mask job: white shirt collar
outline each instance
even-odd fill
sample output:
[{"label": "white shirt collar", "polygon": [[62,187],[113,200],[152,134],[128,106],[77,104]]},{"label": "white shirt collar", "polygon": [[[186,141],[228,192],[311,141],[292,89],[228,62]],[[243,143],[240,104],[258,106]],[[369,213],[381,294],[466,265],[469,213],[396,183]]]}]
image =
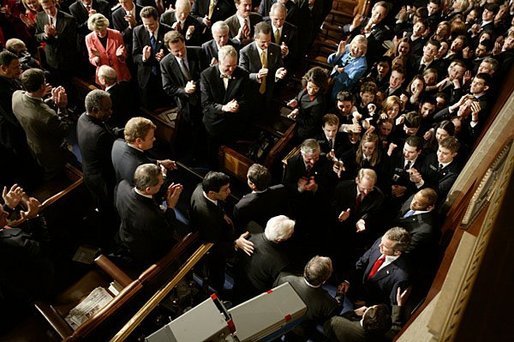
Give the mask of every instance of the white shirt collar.
[{"label": "white shirt collar", "polygon": [[304,281],[306,284],[308,286],[312,288],[319,288],[322,286],[320,285],[316,286],[309,283],[305,278],[306,277],[303,277]]},{"label": "white shirt collar", "polygon": [[134,191],[138,194],[144,197],[151,199],[153,199],[153,197],[152,196],[145,193],[141,191],[135,187],[134,186]]},{"label": "white shirt collar", "polygon": [[127,143],[128,146],[142,152],[144,152],[143,150],[129,143]]},{"label": "white shirt collar", "polygon": [[212,203],[217,206],[218,205],[218,201],[217,200],[213,200],[207,196],[207,194],[203,191],[202,193],[205,198]]}]

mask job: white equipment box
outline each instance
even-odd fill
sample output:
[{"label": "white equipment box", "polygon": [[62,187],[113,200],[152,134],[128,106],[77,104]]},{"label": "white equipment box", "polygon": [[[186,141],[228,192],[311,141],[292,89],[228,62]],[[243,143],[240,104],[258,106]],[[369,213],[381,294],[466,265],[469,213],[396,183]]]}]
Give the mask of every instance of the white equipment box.
[{"label": "white equipment box", "polygon": [[257,341],[279,330],[286,325],[302,317],[305,313],[307,309],[305,304],[289,283],[285,283],[277,287],[253,298],[232,308],[228,311],[231,316],[235,326],[236,331],[233,335],[240,341]]}]

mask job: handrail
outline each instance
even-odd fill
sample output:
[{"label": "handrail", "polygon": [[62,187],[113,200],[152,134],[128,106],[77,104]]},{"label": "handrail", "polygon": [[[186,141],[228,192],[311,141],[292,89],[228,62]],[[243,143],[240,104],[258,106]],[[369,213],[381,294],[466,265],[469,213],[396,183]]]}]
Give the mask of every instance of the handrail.
[{"label": "handrail", "polygon": [[125,341],[136,328],[157,306],[169,293],[186,275],[210,249],[213,245],[213,243],[204,243],[197,249],[180,269],[178,273],[162,288],[156,292],[126,324],[118,332],[110,341],[113,342],[118,342]]}]

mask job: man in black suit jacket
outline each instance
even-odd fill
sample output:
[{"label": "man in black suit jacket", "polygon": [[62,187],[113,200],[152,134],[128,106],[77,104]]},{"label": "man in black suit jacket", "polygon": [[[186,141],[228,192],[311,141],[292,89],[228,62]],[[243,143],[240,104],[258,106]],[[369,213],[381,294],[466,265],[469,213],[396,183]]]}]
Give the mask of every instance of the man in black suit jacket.
[{"label": "man in black suit jacket", "polygon": [[330,199],[337,180],[336,174],[333,170],[333,163],[327,159],[325,155],[320,155],[320,147],[315,139],[307,139],[302,143],[299,154],[288,159],[283,183],[291,194],[290,204],[294,211],[292,216],[297,220],[295,239],[300,249],[297,261],[305,262],[304,258],[308,258],[317,253],[322,249],[328,247],[328,228],[331,221]]},{"label": "man in black suit jacket", "polygon": [[151,120],[140,117],[136,117],[129,120],[125,126],[124,133],[125,141],[119,139],[114,142],[111,153],[111,157],[116,177],[117,184],[122,180],[126,180],[129,184],[133,184],[133,178],[136,168],[140,165],[148,163],[153,163],[163,167],[168,170],[176,169],[176,163],[168,159],[164,160],[156,160],[148,156],[145,152],[153,147],[155,131],[156,127]]},{"label": "man in black suit jacket", "polygon": [[389,10],[388,4],[384,1],[379,1],[372,7],[370,18],[366,19],[359,14],[355,16],[352,23],[344,26],[342,31],[349,34],[351,39],[359,34],[364,34],[368,40],[368,47],[366,56],[368,60],[368,65],[373,65],[373,64],[379,56],[382,56],[386,49],[383,45],[383,42],[392,38],[392,30],[386,24],[386,17],[388,16]]},{"label": "man in black suit jacket", "polygon": [[271,9],[274,4],[278,3],[284,6],[287,11],[285,20],[289,23],[296,27],[300,23],[299,18],[299,8],[297,4],[291,0],[279,0],[281,1],[273,0],[262,0],[260,3],[258,13],[263,17],[270,15]]},{"label": "man in black suit jacket", "polygon": [[216,0],[213,7],[210,0],[196,0],[193,5],[192,10],[192,15],[196,18],[199,23],[203,25],[204,29],[204,39],[206,40],[211,38],[209,29],[217,22],[226,20],[230,16],[235,13],[236,10],[234,1],[230,0]]},{"label": "man in black suit jacket", "polygon": [[112,106],[112,114],[108,121],[109,126],[114,127],[124,127],[129,119],[138,115],[139,111],[137,103],[137,96],[134,89],[128,81],[117,82],[117,75],[116,70],[111,67],[106,65],[101,65],[98,70],[98,78],[99,82],[110,95]]},{"label": "man in black suit jacket", "polygon": [[131,0],[119,0],[120,7],[113,11],[112,16],[112,24],[113,28],[117,30],[122,34],[126,49],[126,50],[131,56],[132,52],[133,34],[133,29],[138,26],[142,24],[140,13],[143,7],[137,5]]},{"label": "man in black suit jacket", "polygon": [[95,207],[99,209],[102,214],[106,213],[110,215],[114,201],[114,196],[113,192],[116,184],[116,180],[110,152],[115,139],[115,135],[110,129],[105,126],[105,121],[111,116],[111,102],[109,93],[101,90],[92,90],[86,97],[85,102],[86,112],[79,117],[77,124],[77,139],[82,158],[82,167],[84,175],[84,181],[94,201]]},{"label": "man in black suit jacket", "polygon": [[174,10],[167,11],[161,15],[160,22],[167,25],[182,34],[185,39],[186,46],[200,46],[203,41],[202,40],[203,27],[191,14],[191,5],[189,0],[177,0]]},{"label": "man in black suit jacket", "polygon": [[164,37],[165,33],[171,30],[171,27],[163,24],[159,24],[157,10],[152,7],[144,7],[140,14],[143,24],[134,28],[133,39],[133,47],[132,54],[134,62],[137,67],[137,79],[140,92],[141,100],[142,105],[150,109],[157,108],[166,104],[166,97],[163,90],[159,64],[162,59],[167,53],[164,44]]},{"label": "man in black suit jacket", "polygon": [[77,0],[69,6],[69,13],[76,19],[77,23],[77,28],[78,34],[81,39],[81,44],[84,44],[84,37],[91,32],[88,27],[88,19],[90,15],[95,13],[99,13],[103,14],[106,18],[110,18],[111,15],[109,2],[102,0]]},{"label": "man in black suit jacket", "polygon": [[330,277],[333,271],[332,262],[330,258],[321,256],[316,256],[309,260],[304,269],[303,276],[297,276],[286,273],[281,273],[277,278],[273,286],[277,286],[288,282],[293,288],[308,307],[300,328],[293,331],[306,339],[310,332],[315,328],[316,324],[322,324],[333,315],[338,307],[338,303],[322,286]]},{"label": "man in black suit jacket", "polygon": [[36,19],[36,30],[35,37],[38,42],[45,42],[45,59],[52,74],[56,79],[69,78],[74,70],[76,60],[77,42],[77,22],[72,16],[57,9],[56,4],[56,0],[46,0],[41,3],[43,11],[38,13]]},{"label": "man in black suit jacket", "polygon": [[419,191],[408,199],[403,205],[395,222],[396,225],[403,228],[409,232],[411,240],[409,247],[404,251],[405,257],[411,262],[413,273],[413,281],[418,289],[428,290],[439,259],[438,247],[438,243],[440,236],[439,226],[437,222],[436,211],[437,192],[430,188],[424,188]]},{"label": "man in black suit jacket", "polygon": [[277,277],[289,264],[290,260],[287,249],[283,244],[293,235],[295,222],[283,215],[273,217],[267,222],[264,232],[253,234],[248,240],[254,244],[254,252],[251,256],[243,253],[236,267],[237,271],[234,288],[235,295],[237,303],[253,297],[272,288],[274,282]]},{"label": "man in black suit jacket", "polygon": [[247,177],[247,183],[252,192],[243,196],[234,207],[233,213],[234,222],[236,230],[241,231],[247,230],[247,224],[251,221],[257,222],[261,227],[265,226],[269,219],[280,214],[284,215],[288,215],[290,211],[289,195],[286,188],[281,184],[270,187],[271,175],[266,167],[259,164],[252,164],[248,170]]},{"label": "man in black suit jacket", "polygon": [[280,3],[276,3],[271,6],[269,13],[265,13],[270,16],[264,18],[264,22],[268,23],[272,28],[272,42],[280,46],[283,58],[287,61],[292,59],[299,58],[297,50],[297,30],[296,26],[286,21],[286,17],[287,11],[286,6]]},{"label": "man in black suit jacket", "polygon": [[254,28],[256,24],[262,21],[262,17],[257,13],[251,12],[252,8],[252,0],[235,0],[236,13],[225,20],[225,21],[229,27],[230,37],[235,39],[240,42],[241,47],[248,45],[253,39],[254,35]]},{"label": "man in black suit jacket", "polygon": [[203,109],[203,122],[210,137],[214,142],[232,141],[243,133],[245,124],[248,117],[248,112],[246,95],[248,87],[248,72],[237,66],[237,52],[233,46],[224,46],[219,51],[219,64],[204,70],[201,74],[200,87],[201,85],[201,101]]},{"label": "man in black suit jacket", "polygon": [[417,74],[421,74],[425,71],[430,68],[434,68],[438,71],[438,75],[443,75],[447,73],[441,61],[436,59],[437,53],[441,46],[439,41],[433,39],[429,39],[425,44],[423,48],[423,52],[421,56],[415,56],[409,60],[410,62],[407,68],[409,72],[409,77]]},{"label": "man in black suit jacket", "polygon": [[[270,108],[275,86],[275,83],[283,79],[287,72],[283,66],[283,62],[281,50],[278,45],[271,43],[271,26],[264,22],[260,22],[255,27],[255,34],[253,42],[241,49],[239,65],[244,69],[249,72],[249,76],[252,83],[252,93],[253,104],[261,110],[265,110]],[[266,108],[261,108],[263,103]]]},{"label": "man in black suit jacket", "polygon": [[210,40],[202,44],[201,48],[205,59],[204,64],[205,67],[214,65],[218,63],[218,52],[220,48],[226,45],[230,45],[237,49],[239,48],[239,44],[234,40],[229,37],[229,28],[227,24],[222,21],[218,21],[213,24],[211,30],[213,39]]},{"label": "man in black suit jacket", "polygon": [[322,127],[322,133],[318,135],[317,140],[320,146],[321,153],[327,155],[328,158],[332,160],[336,159],[340,159],[344,152],[348,150],[349,146],[349,142],[347,137],[343,132],[339,132],[339,124],[340,122],[338,116],[334,114],[325,114],[322,119],[323,124]]},{"label": "man in black suit jacket", "polygon": [[406,140],[402,151],[398,151],[392,156],[391,163],[391,169],[388,176],[391,177],[391,191],[388,195],[391,199],[389,203],[392,207],[393,212],[397,212],[402,203],[410,196],[423,186],[420,182],[419,177],[426,177],[428,171],[425,159],[421,154],[422,150],[422,139],[416,136],[409,136]]},{"label": "man in black suit jacket", "polygon": [[116,205],[121,221],[118,237],[122,255],[133,259],[136,268],[144,268],[164,255],[174,245],[177,228],[180,224],[176,217],[174,209],[178,201],[183,188],[181,184],[173,184],[168,187],[166,194],[166,208],[164,212],[155,201],[152,196],[158,193],[164,182],[160,167],[154,164],[143,164],[138,167],[134,174],[134,187],[124,179],[118,186],[116,196]]},{"label": "man in black suit jacket", "polygon": [[402,291],[407,288],[409,284],[409,274],[407,266],[407,262],[403,253],[408,248],[410,241],[410,234],[403,228],[395,227],[388,230],[381,238],[377,239],[373,246],[356,262],[356,279],[352,283],[352,293],[350,297],[355,300],[363,300],[366,306],[378,304],[385,304],[391,307],[397,304],[396,299],[396,295],[399,287]]},{"label": "man in black suit jacket", "polygon": [[184,36],[175,30],[167,33],[164,38],[164,42],[171,53],[162,59],[160,65],[162,78],[163,88],[167,95],[171,97],[177,105],[181,116],[190,125],[200,125],[201,113],[199,90],[197,87],[202,69],[201,64],[201,49],[197,47],[186,47]]},{"label": "man in black suit jacket", "polygon": [[198,184],[191,197],[191,222],[193,230],[199,231],[200,237],[203,241],[213,242],[214,244],[210,251],[206,261],[207,265],[206,270],[209,281],[209,285],[213,286],[215,290],[222,291],[225,277],[225,263],[227,258],[233,254],[234,248],[243,250],[246,254],[251,255],[253,252],[253,244],[244,238],[249,234],[243,234],[236,240],[232,220],[225,213],[222,207],[223,203],[231,193],[230,188],[230,178],[225,173],[210,171],[204,178],[202,183]]},{"label": "man in black suit jacket", "polygon": [[[378,177],[373,169],[360,169],[355,180],[348,180],[340,182],[335,189],[332,207],[338,222],[335,228],[333,237],[331,240],[332,249],[342,267],[348,267],[347,260],[355,260],[376,238],[380,234],[379,215],[384,198],[384,196],[380,189],[375,186]],[[344,247],[340,248],[343,242]]]},{"label": "man in black suit jacket", "polygon": [[0,178],[4,184],[24,184],[25,188],[31,187],[37,183],[39,172],[37,172],[37,163],[33,157],[28,146],[25,132],[14,114],[12,110],[12,96],[15,91],[23,89],[19,77],[22,71],[20,61],[17,55],[9,51],[2,51],[0,54],[0,152],[5,160],[10,160],[10,167],[0,169]]},{"label": "man in black suit jacket", "polygon": [[451,136],[444,139],[439,143],[437,153],[433,153],[427,156],[426,161],[428,168],[428,175],[422,176],[421,174],[418,183],[424,186],[429,186],[434,188],[437,193],[439,199],[436,206],[440,207],[443,204],[450,190],[460,173],[461,167],[456,159],[460,146],[459,141],[454,137]]}]

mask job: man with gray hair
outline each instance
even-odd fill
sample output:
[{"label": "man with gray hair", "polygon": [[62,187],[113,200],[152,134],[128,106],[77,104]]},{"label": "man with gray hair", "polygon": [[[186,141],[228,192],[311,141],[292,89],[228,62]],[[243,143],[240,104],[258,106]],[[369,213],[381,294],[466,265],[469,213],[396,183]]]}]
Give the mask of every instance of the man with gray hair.
[{"label": "man with gray hair", "polygon": [[113,192],[116,180],[110,152],[115,139],[115,133],[104,124],[111,115],[111,101],[109,93],[105,91],[96,89],[86,94],[85,103],[86,112],[79,117],[77,124],[77,139],[82,158],[82,167],[84,175],[84,181],[93,199],[95,206],[101,214],[112,214],[114,197]]},{"label": "man with gray hair", "polygon": [[330,200],[337,181],[337,176],[333,169],[333,164],[325,155],[321,155],[319,143],[314,139],[305,139],[300,148],[300,153],[290,158],[287,163],[283,184],[288,188],[291,194],[291,205],[294,210],[293,216],[297,221],[297,233],[295,237],[300,244],[298,254],[298,258],[308,258],[328,246],[325,240],[328,234],[328,227],[330,223]]},{"label": "man with gray hair", "polygon": [[295,222],[284,215],[279,215],[268,220],[264,233],[252,235],[248,240],[254,244],[254,251],[252,255],[242,253],[237,268],[237,273],[236,284],[234,290],[236,301],[243,301],[256,295],[272,288],[273,283],[277,277],[290,263],[290,257],[283,243],[293,235]]},{"label": "man with gray hair", "polygon": [[201,102],[203,110],[203,122],[208,133],[214,144],[233,140],[244,132],[244,128],[248,117],[247,113],[248,109],[246,96],[248,84],[248,72],[237,66],[238,54],[234,47],[226,45],[219,50],[219,63],[204,70],[201,74],[200,82],[201,90]]},{"label": "man with gray hair", "polygon": [[126,180],[121,181],[117,188],[116,199],[116,205],[121,221],[118,237],[122,255],[133,260],[136,268],[144,268],[164,255],[172,247],[176,240],[176,233],[181,224],[176,218],[174,209],[178,201],[183,188],[181,184],[171,184],[166,191],[165,202],[165,209],[163,209],[153,200],[153,196],[158,193],[164,182],[160,167],[154,164],[144,164],[138,166],[134,174],[134,187]]},{"label": "man with gray hair", "polygon": [[305,314],[305,318],[300,327],[293,330],[294,333],[303,337],[310,336],[309,332],[315,329],[316,324],[322,324],[328,319],[334,315],[338,306],[336,299],[329,294],[322,286],[331,276],[333,271],[332,260],[328,257],[320,256],[316,255],[305,264],[303,276],[298,276],[285,273],[281,273],[275,282],[274,287],[288,282],[294,289],[307,306],[307,310]]},{"label": "man with gray hair", "polygon": [[98,68],[98,79],[105,91],[109,93],[112,103],[112,114],[110,120],[107,122],[114,127],[123,127],[130,118],[137,115],[140,111],[137,109],[137,97],[130,84],[128,81],[118,81],[117,73],[115,69],[107,65],[103,65]]},{"label": "man with gray hair", "polygon": [[205,58],[205,65],[212,66],[218,64],[218,52],[220,48],[226,45],[230,45],[238,49],[240,44],[233,39],[229,37],[229,28],[227,24],[223,21],[216,21],[212,26],[211,30],[213,39],[210,40],[202,44],[201,48]]}]

